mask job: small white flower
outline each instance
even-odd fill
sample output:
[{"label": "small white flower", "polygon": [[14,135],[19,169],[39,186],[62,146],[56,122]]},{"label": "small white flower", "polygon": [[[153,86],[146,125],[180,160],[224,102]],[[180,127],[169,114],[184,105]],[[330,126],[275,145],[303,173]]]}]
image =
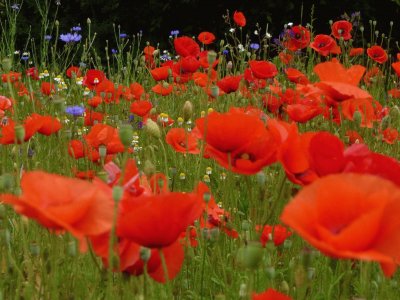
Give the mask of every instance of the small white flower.
[{"label": "small white flower", "polygon": [[293,22],[289,22],[287,25],[288,27],[292,27],[293,26]]},{"label": "small white flower", "polygon": [[270,33],[266,32],[266,38],[268,38],[268,39],[272,37],[272,35]]},{"label": "small white flower", "polygon": [[259,33],[256,29],[254,32],[254,35],[258,35]]},{"label": "small white flower", "polygon": [[245,50],[243,45],[241,44],[239,44],[238,47],[239,51],[244,51]]},{"label": "small white flower", "polygon": [[235,28],[231,28],[228,30],[232,33],[236,32],[235,31]]}]

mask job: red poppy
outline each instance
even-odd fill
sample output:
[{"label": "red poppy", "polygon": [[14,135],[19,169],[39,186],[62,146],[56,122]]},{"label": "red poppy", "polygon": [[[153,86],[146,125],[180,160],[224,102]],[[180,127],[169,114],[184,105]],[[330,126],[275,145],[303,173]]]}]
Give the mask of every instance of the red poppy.
[{"label": "red poppy", "polygon": [[275,161],[276,148],[275,141],[265,127],[264,123],[257,117],[238,110],[231,109],[228,113],[222,114],[214,112],[203,118],[197,120],[196,124],[200,132],[206,143],[205,153],[216,160],[225,168],[241,174],[254,174]]},{"label": "red poppy", "polygon": [[79,239],[93,235],[98,235],[108,231],[112,228],[113,210],[114,204],[112,198],[108,196],[91,183],[77,179],[67,178],[59,175],[51,174],[40,171],[26,172],[22,177],[21,182],[22,195],[18,197],[13,195],[7,194],[0,195],[2,202],[12,205],[17,212],[35,220],[47,228],[58,231],[68,231],[73,235]]},{"label": "red poppy", "polygon": [[172,71],[170,67],[168,66],[163,66],[165,67],[161,67],[153,69],[150,72],[154,80],[159,81],[163,80],[167,80],[169,76]]},{"label": "red poppy", "polygon": [[293,68],[287,68],[285,71],[285,73],[289,80],[290,81],[294,83],[306,85],[310,83],[310,82],[305,74],[298,70]]},{"label": "red poppy", "polygon": [[244,27],[246,24],[246,19],[243,13],[239,11],[235,11],[233,15],[233,19],[236,25],[238,25],[240,27]]},{"label": "red poppy", "polygon": [[273,242],[275,246],[279,246],[283,244],[286,239],[292,235],[292,232],[287,229],[286,227],[279,225],[275,225],[273,226],[269,225],[266,225],[262,226],[256,226],[256,229],[258,232],[261,231],[260,241],[263,246],[265,247],[265,246],[269,241],[273,241]]},{"label": "red poppy", "polygon": [[362,48],[351,48],[349,52],[349,56],[352,57],[359,56],[363,54],[364,53],[364,49]]},{"label": "red poppy", "polygon": [[215,39],[215,35],[213,33],[209,32],[201,32],[197,37],[199,41],[205,45],[211,44]]},{"label": "red poppy", "polygon": [[186,56],[188,57],[181,58],[179,62],[180,62],[181,70],[186,73],[192,73],[196,72],[199,68],[200,67],[200,63],[195,57],[191,56]]},{"label": "red poppy", "polygon": [[85,109],[84,124],[86,126],[92,126],[99,123],[102,123],[104,116],[102,113],[94,111],[89,109]]},{"label": "red poppy", "polygon": [[293,229],[307,241],[325,254],[337,258],[349,258],[380,262],[386,276],[392,275],[400,261],[400,222],[398,217],[400,213],[400,189],[391,182],[376,176],[356,174],[340,174],[325,177],[302,189],[296,196],[285,208],[281,216],[281,220]]},{"label": "red poppy", "polygon": [[105,75],[102,71],[94,69],[91,69],[87,71],[83,80],[83,85],[88,87],[88,88],[92,90],[107,77]]},{"label": "red poppy", "polygon": [[327,35],[321,34],[315,36],[313,41],[310,45],[310,47],[323,56],[327,56],[331,54],[338,54],[342,53],[340,48],[337,44],[335,40],[331,37]]},{"label": "red poppy", "polygon": [[351,37],[352,24],[348,21],[344,20],[340,20],[333,23],[331,27],[332,31],[332,35],[337,39],[343,38],[346,41],[352,38]]},{"label": "red poppy", "polygon": [[88,105],[89,105],[94,108],[95,108],[101,104],[103,102],[102,97],[98,96],[94,96],[88,100]]},{"label": "red poppy", "polygon": [[311,37],[310,31],[306,28],[300,25],[296,26],[294,26],[287,30],[285,34],[283,44],[287,49],[291,51],[295,51],[300,50],[305,48],[309,45],[310,41],[310,35]]},{"label": "red poppy", "polygon": [[290,104],[286,106],[286,112],[290,118],[292,120],[296,122],[303,123],[307,122],[312,119],[319,115],[323,112],[323,107],[322,107],[318,105],[310,105],[298,103],[296,104]]},{"label": "red poppy", "polygon": [[149,114],[149,113],[152,108],[153,107],[151,102],[150,101],[142,100],[140,101],[135,101],[131,104],[130,108],[130,112],[131,112],[136,115],[143,117]]},{"label": "red poppy", "polygon": [[41,93],[44,95],[49,96],[54,93],[56,92],[54,84],[47,82],[42,82],[41,85]]},{"label": "red poppy", "polygon": [[157,85],[153,86],[151,90],[155,93],[164,96],[166,96],[173,92],[173,85],[169,84],[164,82],[165,83],[158,83]]},{"label": "red poppy", "polygon": [[[0,144],[6,145],[9,144],[19,143],[22,141],[18,141],[17,138],[15,130],[16,125],[14,121],[10,120],[9,119],[7,125],[3,126],[1,132]],[[24,122],[23,127],[25,132],[23,141],[25,142],[29,140],[43,125],[43,123],[42,119],[38,118],[27,117],[27,118]]]},{"label": "red poppy", "polygon": [[228,93],[236,92],[238,90],[240,82],[242,78],[241,74],[237,76],[226,76],[218,81],[217,84],[217,85],[223,92]]},{"label": "red poppy", "polygon": [[174,243],[182,232],[200,216],[203,209],[202,199],[196,194],[172,192],[153,196],[141,196],[122,200],[118,217],[117,232],[118,236],[125,238],[149,248],[159,248],[166,247]]},{"label": "red poppy", "polygon": [[200,53],[200,48],[198,44],[191,38],[186,36],[182,36],[174,39],[174,43],[175,51],[176,51],[178,55],[183,56],[181,57],[192,56],[197,57]]},{"label": "red poppy", "polygon": [[13,83],[19,81],[21,78],[21,73],[16,72],[12,71],[8,72],[10,73],[6,73],[1,75],[2,81],[4,83],[10,82]]},{"label": "red poppy", "polygon": [[354,120],[354,114],[357,110],[361,116],[361,126],[371,128],[373,127],[373,121],[377,121],[377,118],[371,97],[366,99],[351,99],[343,101],[340,104],[341,109],[342,113],[345,118],[350,120]]},{"label": "red poppy", "polygon": [[143,86],[138,83],[132,83],[129,88],[135,100],[140,100],[145,91],[143,87]]},{"label": "red poppy", "polygon": [[291,54],[283,52],[280,52],[279,55],[278,55],[281,62],[286,65],[290,63],[293,59],[293,56]]},{"label": "red poppy", "polygon": [[349,144],[362,143],[364,143],[364,141],[362,137],[357,131],[351,130],[347,130],[346,132],[346,136],[347,136],[349,140]]},{"label": "red poppy", "polygon": [[168,132],[166,136],[166,142],[176,151],[181,153],[185,153],[198,154],[200,151],[198,147],[198,140],[192,132],[187,132],[185,129],[181,128],[173,128],[168,131]]},{"label": "red poppy", "polygon": [[395,62],[391,64],[391,65],[395,72],[398,77],[400,77],[400,62],[398,61],[399,62]]},{"label": "red poppy", "polygon": [[254,293],[252,295],[252,300],[292,300],[292,298],[275,290],[271,288],[270,288],[263,292],[258,294]]},{"label": "red poppy", "polygon": [[124,147],[119,137],[118,130],[111,126],[104,124],[95,124],[90,131],[84,138],[88,145],[98,150],[101,145],[106,146],[107,154],[113,154],[125,151],[124,150]]},{"label": "red poppy", "polygon": [[382,131],[383,138],[383,142],[384,141],[389,144],[393,144],[397,142],[399,139],[399,132],[394,128],[386,128],[386,129]]},{"label": "red poppy", "polygon": [[32,78],[34,80],[39,80],[39,72],[37,68],[36,67],[32,67],[26,70],[26,74],[27,76]]},{"label": "red poppy", "polygon": [[34,113],[29,118],[36,119],[42,124],[38,130],[38,133],[48,136],[59,131],[60,130],[62,126],[60,122],[57,118],[50,116],[42,116],[38,114]]},{"label": "red poppy", "polygon": [[381,46],[375,45],[367,49],[367,53],[370,58],[375,61],[381,64],[385,63],[388,59],[388,56],[386,52]]},{"label": "red poppy", "polygon": [[73,76],[78,77],[82,76],[81,75],[81,72],[79,67],[75,66],[73,66],[69,67],[66,71],[66,73],[67,77],[72,78]]},{"label": "red poppy", "polygon": [[276,66],[272,63],[267,61],[262,61],[250,60],[248,63],[253,75],[258,79],[267,79],[275,77],[278,73]]}]

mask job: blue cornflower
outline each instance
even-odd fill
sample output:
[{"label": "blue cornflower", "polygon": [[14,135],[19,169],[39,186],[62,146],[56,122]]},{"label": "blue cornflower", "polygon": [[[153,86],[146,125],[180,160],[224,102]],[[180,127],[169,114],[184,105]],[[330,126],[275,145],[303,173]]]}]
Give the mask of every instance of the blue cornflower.
[{"label": "blue cornflower", "polygon": [[30,57],[29,52],[23,52],[23,54],[21,56],[21,60],[27,61],[29,58]]},{"label": "blue cornflower", "polygon": [[138,130],[139,129],[142,129],[144,125],[145,124],[141,121],[139,121],[137,125]]},{"label": "blue cornflower", "polygon": [[160,56],[160,60],[164,61],[168,61],[172,59],[170,55],[166,54],[164,54]]},{"label": "blue cornflower", "polygon": [[180,31],[178,30],[172,30],[170,34],[173,36],[175,36],[179,35]]},{"label": "blue cornflower", "polygon": [[222,54],[227,55],[229,52],[230,51],[226,49],[222,51]]},{"label": "blue cornflower", "polygon": [[45,35],[44,38],[46,41],[50,41],[52,38],[52,36],[50,35]]},{"label": "blue cornflower", "polygon": [[81,106],[67,106],[65,110],[66,113],[75,117],[82,116],[84,114],[85,110],[85,108]]},{"label": "blue cornflower", "polygon": [[132,114],[130,115],[129,116],[129,122],[133,122],[135,118],[136,117]]},{"label": "blue cornflower", "polygon": [[71,31],[76,32],[78,32],[82,30],[80,26],[75,26],[71,28]]},{"label": "blue cornflower", "polygon": [[61,34],[59,39],[66,43],[78,42],[80,41],[82,37],[81,35],[74,32],[73,34],[69,33],[65,34]]},{"label": "blue cornflower", "polygon": [[257,43],[251,43],[250,46],[250,48],[254,50],[258,50],[260,47],[261,46]]},{"label": "blue cornflower", "polygon": [[127,38],[129,36],[125,33],[120,33],[119,36],[121,39]]},{"label": "blue cornflower", "polygon": [[118,52],[118,50],[117,50],[113,48],[114,49],[111,49],[112,54],[117,54]]},{"label": "blue cornflower", "polygon": [[18,11],[20,8],[20,4],[14,3],[11,7],[13,10]]}]

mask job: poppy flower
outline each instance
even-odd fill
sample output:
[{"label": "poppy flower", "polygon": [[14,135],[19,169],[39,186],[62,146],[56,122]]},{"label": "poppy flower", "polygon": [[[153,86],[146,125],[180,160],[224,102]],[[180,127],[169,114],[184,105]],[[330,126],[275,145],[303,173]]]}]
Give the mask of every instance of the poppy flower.
[{"label": "poppy flower", "polygon": [[232,110],[224,114],[213,112],[206,117],[198,119],[196,122],[198,129],[206,143],[205,153],[210,157],[214,158],[220,165],[229,170],[242,174],[254,174],[275,161],[276,147],[275,141],[271,135],[265,127],[264,123],[257,117],[238,110]]},{"label": "poppy flower", "polygon": [[200,46],[191,38],[186,36],[182,36],[174,39],[174,44],[175,50],[177,54],[183,57],[192,56],[197,57],[200,53]]},{"label": "poppy flower", "polygon": [[42,82],[41,87],[41,93],[44,95],[49,96],[54,93],[55,93],[55,88],[54,84],[53,84],[49,82]]},{"label": "poppy flower", "polygon": [[197,37],[200,42],[205,45],[211,44],[215,39],[215,35],[213,33],[209,32],[201,32]]},{"label": "poppy flower", "polygon": [[364,141],[362,137],[357,131],[351,130],[347,130],[346,133],[346,137],[348,137],[350,145],[351,144],[360,143],[364,143]]},{"label": "poppy flower", "polygon": [[90,131],[84,138],[86,142],[89,146],[94,148],[98,150],[98,148],[102,145],[106,146],[107,150],[107,154],[113,154],[125,151],[124,150],[124,147],[119,137],[118,130],[111,126],[104,124],[95,124]]},{"label": "poppy flower", "polygon": [[335,258],[348,258],[379,262],[386,276],[392,275],[400,261],[400,221],[398,217],[400,213],[400,188],[389,181],[376,176],[357,174],[338,174],[324,177],[304,188],[287,204],[281,216],[282,222],[292,228],[302,237],[312,245],[325,254]]},{"label": "poppy flower", "polygon": [[2,202],[13,206],[17,213],[22,214],[37,221],[42,225],[52,230],[59,231],[68,231],[77,238],[81,239],[87,236],[98,235],[107,232],[111,229],[113,216],[113,209],[114,205],[113,200],[95,186],[89,182],[65,177],[40,171],[34,171],[23,174],[21,181],[22,196],[16,196],[8,194],[4,194],[0,196]]},{"label": "poppy flower", "polygon": [[178,238],[182,232],[200,216],[203,209],[202,199],[197,194],[169,192],[164,194],[145,196],[141,196],[133,198],[125,199],[121,203],[117,226],[117,235],[149,248],[159,248],[166,247],[174,243]]},{"label": "poppy flower", "polygon": [[228,93],[236,92],[238,90],[240,82],[242,78],[241,74],[237,76],[226,76],[218,81],[217,84],[217,85],[223,92]]},{"label": "poppy flower", "polygon": [[400,77],[400,62],[395,62],[391,64],[391,65],[395,72],[398,77]]},{"label": "poppy flower", "polygon": [[262,226],[256,226],[256,231],[261,231],[260,241],[264,248],[268,241],[273,241],[273,242],[275,246],[279,246],[283,244],[286,239],[292,235],[292,232],[290,231],[285,227],[281,225],[275,225],[273,226],[269,225],[266,225]]},{"label": "poppy flower", "polygon": [[258,79],[267,79],[275,77],[278,73],[276,66],[272,63],[267,61],[262,61],[250,60],[248,63],[251,70],[254,76]]},{"label": "poppy flower", "polygon": [[337,39],[343,38],[346,41],[352,38],[351,37],[352,24],[348,21],[344,20],[340,20],[333,23],[331,27],[332,31],[332,35]]},{"label": "poppy flower", "polygon": [[363,54],[364,53],[364,49],[362,48],[351,48],[349,52],[349,56],[352,57],[359,56]]},{"label": "poppy flower", "polygon": [[286,65],[290,63],[293,59],[293,56],[291,54],[283,52],[280,52],[279,55],[278,55],[281,62]]},{"label": "poppy flower", "polygon": [[39,80],[39,72],[37,68],[35,67],[31,67],[26,70],[26,75],[34,80]]},{"label": "poppy flower", "polygon": [[66,73],[67,77],[72,78],[73,76],[78,77],[82,76],[81,75],[81,72],[79,67],[75,66],[73,66],[69,67],[66,71]]},{"label": "poppy flower", "polygon": [[319,115],[323,112],[323,108],[321,106],[313,105],[309,105],[298,103],[296,104],[290,104],[286,106],[286,112],[290,118],[292,120],[296,122],[303,123],[304,123],[314,118]]},{"label": "poppy flower", "polygon": [[153,69],[150,72],[154,80],[159,81],[163,80],[167,80],[169,76],[171,71],[170,67],[166,66],[162,67],[161,67]]},{"label": "poppy flower", "polygon": [[34,113],[29,118],[36,119],[40,122],[41,125],[37,131],[40,134],[48,136],[59,131],[60,130],[62,126],[60,121],[56,118],[51,116],[44,116]]},{"label": "poppy flower", "polygon": [[102,123],[104,116],[102,113],[94,111],[89,109],[85,109],[84,121],[84,125],[87,126],[92,126],[99,123]]},{"label": "poppy flower", "polygon": [[135,100],[140,100],[145,91],[143,87],[143,86],[138,83],[132,83],[129,87],[130,90]]},{"label": "poppy flower", "polygon": [[88,100],[88,105],[89,105],[94,108],[95,108],[101,104],[103,102],[102,97],[98,96],[94,96]]},{"label": "poppy flower", "polygon": [[186,129],[180,128],[173,128],[168,131],[168,132],[166,136],[166,142],[176,151],[182,153],[187,153],[196,154],[200,153],[200,151],[198,147],[198,140],[194,135],[192,132],[188,132],[184,130]]},{"label": "poppy flower", "polygon": [[382,131],[383,139],[382,137],[383,141],[384,141],[389,144],[393,144],[399,140],[399,132],[394,128],[386,128],[386,129]]},{"label": "poppy flower", "polygon": [[246,19],[243,13],[239,11],[235,11],[233,15],[233,19],[236,25],[240,27],[244,27],[246,24]]},{"label": "poppy flower", "polygon": [[340,48],[337,44],[335,40],[331,37],[327,35],[321,34],[315,36],[313,41],[314,42],[310,43],[310,47],[323,56],[327,56],[331,54],[338,54],[342,53]]},{"label": "poppy flower", "polygon": [[152,91],[157,94],[164,96],[166,96],[173,92],[173,85],[169,84],[164,82],[165,83],[159,83],[151,88]]},{"label": "poppy flower", "polygon": [[367,49],[367,53],[370,58],[380,64],[386,63],[385,62],[388,60],[388,56],[386,52],[381,46],[375,45]]},{"label": "poppy flower", "polygon": [[284,38],[283,44],[285,48],[293,52],[299,50],[306,48],[309,44],[311,35],[309,30],[307,28],[300,25],[297,25],[292,27],[286,31]]},{"label": "poppy flower", "polygon": [[131,112],[136,115],[143,117],[149,114],[149,113],[152,108],[153,107],[151,102],[146,100],[143,100],[139,101],[133,101],[130,107],[130,112]]},{"label": "poppy flower", "polygon": [[104,73],[102,71],[94,69],[91,69],[86,72],[86,73],[83,80],[83,85],[88,87],[90,90],[94,90],[97,85],[103,81],[106,77]]},{"label": "poppy flower", "polygon": [[351,99],[343,101],[340,104],[341,109],[342,113],[345,118],[350,120],[354,120],[354,114],[356,111],[360,113],[361,117],[361,126],[371,128],[373,127],[373,121],[377,121],[377,118],[371,97],[366,99]]},{"label": "poppy flower", "polygon": [[252,293],[252,300],[292,300],[292,298],[275,290],[271,288],[270,288],[265,291],[266,292],[258,293]]},{"label": "poppy flower", "polygon": [[285,73],[287,77],[289,80],[290,81],[294,83],[306,85],[310,83],[310,82],[305,74],[298,70],[293,68],[287,68],[285,71]]},{"label": "poppy flower", "polygon": [[[1,127],[1,133],[0,144],[5,145],[17,143],[18,143],[22,142],[17,140],[16,131],[15,132],[16,125],[14,121],[10,120],[8,120],[8,122],[5,126]],[[24,135],[24,142],[28,141],[43,125],[43,122],[41,118],[37,118],[27,117],[22,126],[23,126],[25,134]]]},{"label": "poppy flower", "polygon": [[21,78],[21,73],[16,72],[12,71],[8,72],[10,73],[6,73],[1,75],[2,81],[4,83],[10,82],[13,83],[19,81]]}]

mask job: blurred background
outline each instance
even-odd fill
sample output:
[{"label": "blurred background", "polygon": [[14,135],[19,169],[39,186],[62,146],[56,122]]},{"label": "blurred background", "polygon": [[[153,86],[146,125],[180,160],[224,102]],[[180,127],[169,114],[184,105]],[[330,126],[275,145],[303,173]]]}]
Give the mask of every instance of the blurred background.
[{"label": "blurred background", "polygon": [[[333,1],[329,0],[313,1],[282,1],[248,0],[244,1],[234,0],[176,0],[172,1],[160,0],[50,0],[24,0],[18,16],[18,40],[23,41],[30,29],[31,36],[39,36],[40,30],[41,16],[35,6],[46,1],[50,2],[49,17],[51,22],[57,10],[57,18],[60,22],[60,33],[69,31],[72,26],[81,25],[84,33],[87,18],[91,18],[93,31],[98,33],[98,38],[96,42],[99,46],[104,47],[104,39],[114,41],[113,22],[123,33],[132,34],[143,31],[143,41],[150,41],[154,46],[158,41],[161,46],[166,46],[171,30],[179,30],[180,35],[196,35],[202,31],[211,31],[220,39],[230,29],[229,25],[224,22],[223,15],[227,14],[228,9],[231,17],[235,9],[243,12],[247,19],[247,24],[243,31],[250,34],[254,32],[257,23],[265,30],[268,23],[268,32],[275,38],[281,32],[285,23],[303,24],[312,23],[317,33],[330,33],[329,20],[337,21],[346,13],[349,17],[356,12],[360,12],[361,22],[369,33],[369,20],[377,20],[376,30],[387,35],[390,28],[389,22],[394,21],[393,34],[396,38],[400,37],[400,0],[363,1],[359,0]],[[5,17],[4,3],[11,0],[0,0],[0,16]]]}]

